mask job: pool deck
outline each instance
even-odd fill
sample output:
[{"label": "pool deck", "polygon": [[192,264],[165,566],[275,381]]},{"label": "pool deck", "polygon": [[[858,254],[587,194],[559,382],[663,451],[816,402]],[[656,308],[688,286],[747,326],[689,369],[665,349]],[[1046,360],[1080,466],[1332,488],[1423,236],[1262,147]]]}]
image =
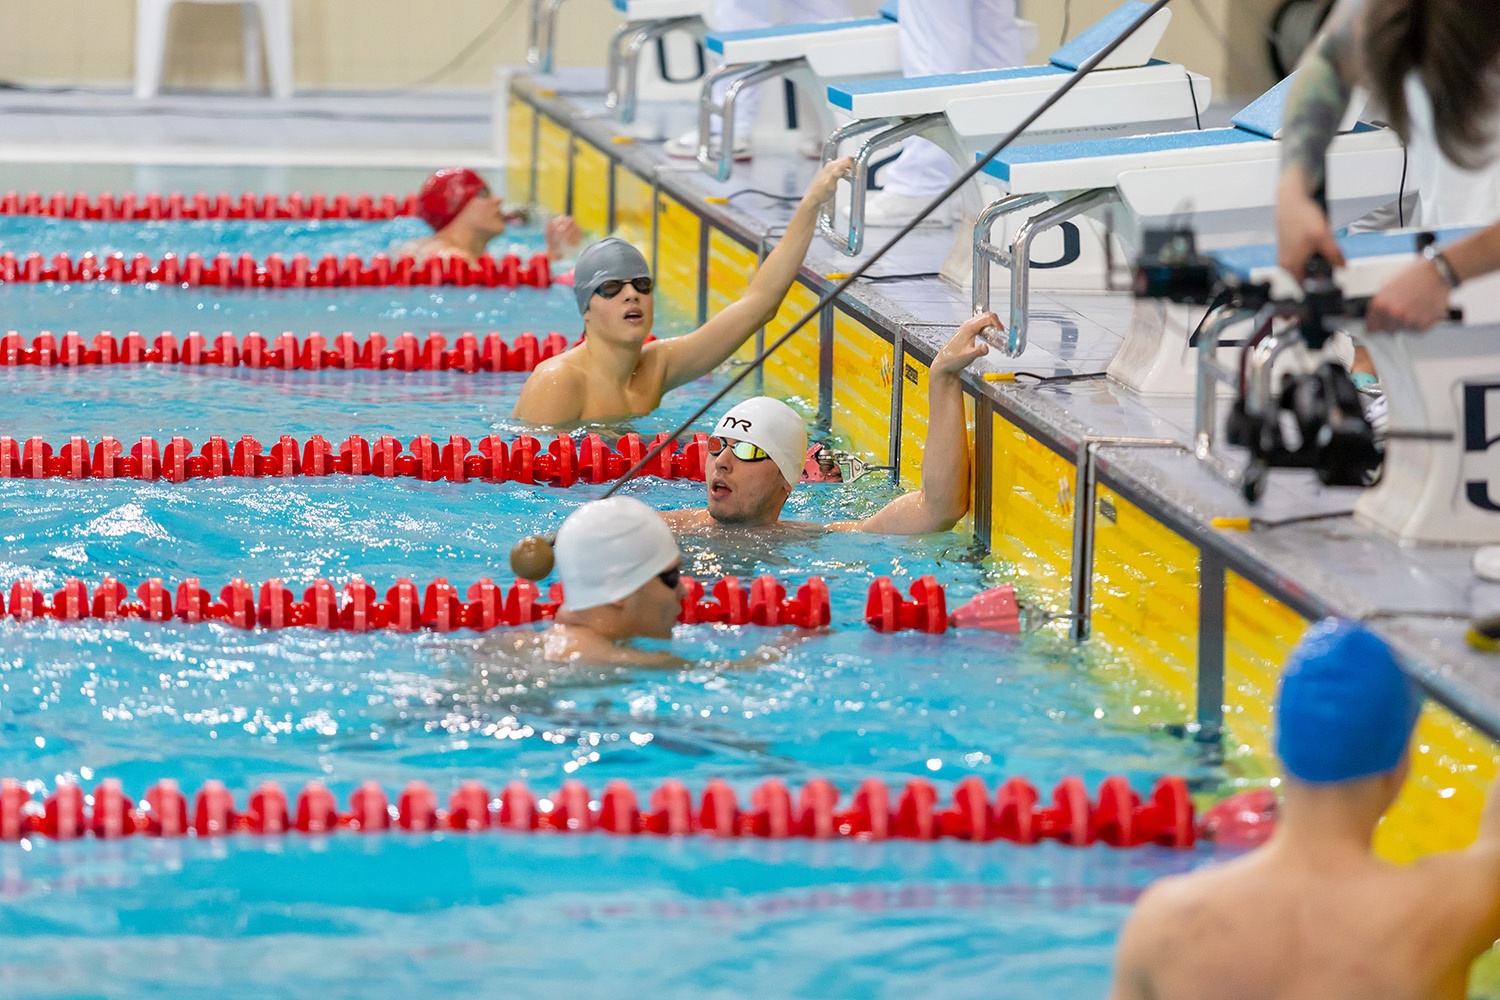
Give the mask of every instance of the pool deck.
[{"label": "pool deck", "polygon": [[[1235,573],[1309,620],[1334,614],[1367,621],[1396,644],[1412,672],[1436,699],[1493,737],[1500,734],[1500,679],[1494,657],[1475,651],[1463,641],[1468,619],[1500,610],[1500,586],[1479,581],[1470,570],[1470,547],[1407,547],[1352,518],[1355,489],[1322,487],[1308,471],[1274,470],[1263,500],[1252,507],[1190,454],[1194,401],[1189,397],[1143,396],[1105,379],[1043,385],[984,381],[983,374],[1022,371],[1047,375],[1101,372],[1123,339],[1132,308],[1128,295],[1035,292],[1030,346],[1019,360],[991,355],[972,366],[965,385],[977,401],[1072,463],[1086,439],[1119,436],[1172,439],[1183,448],[1143,449],[1096,445],[1099,483],[1121,495],[1199,550],[1204,622],[1225,611],[1209,582]],[[684,105],[643,104],[636,122],[624,128],[607,113],[591,76],[514,79],[514,95],[700,215],[707,224],[765,246],[791,215],[788,207],[753,194],[734,194],[752,188],[784,195],[798,195],[813,173],[814,163],[795,154],[763,155],[736,167],[730,182],[720,184],[692,164],[666,159],[659,142],[692,126],[696,110]],[[934,273],[959,232],[954,225],[919,229],[869,273],[845,294],[844,308],[894,336],[897,351],[925,363],[970,310],[967,294],[931,276],[889,281],[892,276]],[[801,277],[820,296],[834,284],[826,275],[849,272],[854,261],[816,239]],[[975,534],[990,539],[986,421],[975,419],[979,429]],[[1220,624],[1218,650],[1205,628],[1198,637],[1200,685],[1217,658],[1221,684],[1224,653]],[[1250,518],[1251,530],[1220,530],[1212,525],[1219,518]],[[895,230],[872,230],[869,244]]]}]

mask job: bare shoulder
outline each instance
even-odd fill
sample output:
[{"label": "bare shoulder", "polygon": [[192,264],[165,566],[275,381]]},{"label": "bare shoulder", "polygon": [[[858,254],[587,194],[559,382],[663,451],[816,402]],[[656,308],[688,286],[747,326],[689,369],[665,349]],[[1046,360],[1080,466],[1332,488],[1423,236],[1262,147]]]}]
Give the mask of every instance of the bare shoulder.
[{"label": "bare shoulder", "polygon": [[556,424],[580,419],[586,401],[585,396],[586,378],[581,369],[568,359],[566,354],[541,362],[526,380],[513,411],[513,417],[535,423]]},{"label": "bare shoulder", "polygon": [[706,509],[698,508],[677,509],[679,510],[660,511],[659,515],[675,533],[693,532],[703,528],[709,524],[711,519]]}]

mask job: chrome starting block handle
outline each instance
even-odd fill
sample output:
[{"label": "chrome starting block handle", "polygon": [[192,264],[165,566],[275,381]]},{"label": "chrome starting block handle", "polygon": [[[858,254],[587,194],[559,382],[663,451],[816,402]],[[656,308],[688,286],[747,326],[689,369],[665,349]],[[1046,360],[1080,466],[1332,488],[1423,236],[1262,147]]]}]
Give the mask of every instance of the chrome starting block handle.
[{"label": "chrome starting block handle", "polygon": [[[806,65],[806,59],[796,59],[727,65],[709,74],[700,92],[697,161],[702,170],[721,182],[727,181],[732,175],[736,134],[734,107],[744,89],[787,74]],[[722,102],[713,97],[716,86],[728,80]],[[716,130],[719,137],[716,151],[713,140]],[[713,127],[718,119],[718,129]]]},{"label": "chrome starting block handle", "polygon": [[566,0],[530,0],[530,13],[528,25],[528,42],[527,61],[529,66],[540,74],[550,74],[554,71],[557,17],[559,9]]},{"label": "chrome starting block handle", "polygon": [[922,133],[940,123],[946,122],[946,117],[942,112],[903,119],[877,118],[852,122],[835,130],[825,142],[823,154],[824,165],[839,157],[839,150],[843,142],[873,132],[877,133],[862,143],[855,157],[850,177],[850,196],[847,234],[838,233],[836,226],[837,198],[830,199],[823,207],[819,216],[819,233],[845,256],[855,256],[862,251],[865,232],[865,203],[868,187],[870,163],[875,153]]}]

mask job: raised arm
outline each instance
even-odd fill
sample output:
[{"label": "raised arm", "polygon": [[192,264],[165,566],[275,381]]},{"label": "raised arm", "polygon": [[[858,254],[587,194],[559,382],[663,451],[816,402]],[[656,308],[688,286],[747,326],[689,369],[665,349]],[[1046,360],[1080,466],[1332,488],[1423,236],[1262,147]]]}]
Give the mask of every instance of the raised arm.
[{"label": "raised arm", "polygon": [[[1404,268],[1384,286],[1370,302],[1366,317],[1366,328],[1371,331],[1424,331],[1447,317],[1451,287],[1447,275],[1436,260],[1422,259]],[[1462,283],[1500,269],[1500,221],[1439,249],[1454,278]]]},{"label": "raised arm", "polygon": [[819,208],[833,194],[839,179],[848,175],[853,159],[843,158],[825,165],[813,181],[798,206],[783,237],[758,270],[741,298],[724,309],[691,334],[656,342],[647,349],[662,352],[665,358],[663,391],[670,390],[708,373],[728,359],[746,340],[775,316],[798,273],[815,233]]},{"label": "raised arm", "polygon": [[1365,0],[1340,0],[1321,33],[1304,56],[1286,98],[1282,136],[1282,169],[1277,198],[1276,221],[1280,265],[1300,279],[1309,257],[1319,252],[1337,266],[1344,262],[1325,212],[1315,199],[1326,183],[1326,154],[1347,109],[1358,74],[1358,28]]},{"label": "raised arm", "polygon": [[949,530],[968,512],[970,499],[970,448],[961,378],[964,368],[988,352],[988,346],[977,338],[982,329],[1001,326],[998,316],[990,312],[974,317],[961,326],[934,358],[929,374],[929,422],[922,463],[922,487],[898,498],[864,521],[835,522],[829,530],[857,530],[890,535],[913,535]]}]

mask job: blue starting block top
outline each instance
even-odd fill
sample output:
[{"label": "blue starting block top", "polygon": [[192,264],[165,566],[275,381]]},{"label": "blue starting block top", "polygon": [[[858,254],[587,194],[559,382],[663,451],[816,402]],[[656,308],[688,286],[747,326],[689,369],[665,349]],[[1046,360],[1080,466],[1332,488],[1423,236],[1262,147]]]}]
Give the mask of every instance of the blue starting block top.
[{"label": "blue starting block top", "polygon": [[853,110],[853,101],[856,96],[902,92],[977,83],[984,83],[1036,77],[1066,75],[1068,71],[1051,65],[1043,66],[969,72],[918,77],[846,83],[830,86],[828,90],[828,99],[834,106],[847,110]]},{"label": "blue starting block top", "polygon": [[1233,145],[1271,141],[1265,137],[1240,128],[1219,128],[1067,142],[1014,147],[1004,150],[983,167],[982,173],[1003,181],[1010,181],[1013,167],[1030,164]]},{"label": "blue starting block top", "polygon": [[1135,0],[1130,0],[1085,30],[1051,55],[1048,65],[863,82],[830,86],[827,99],[836,107],[852,111],[854,97],[966,84],[992,82],[1052,75],[1063,75],[1076,71],[1080,65],[1138,21],[1149,8],[1149,4]]},{"label": "blue starting block top", "polygon": [[[1363,233],[1342,237],[1338,242],[1347,260],[1352,260],[1417,253],[1417,230],[1387,233]],[[1278,251],[1275,244],[1259,244],[1214,251],[1209,254],[1217,261],[1223,273],[1242,280],[1251,280],[1255,272],[1276,266],[1278,261]],[[1473,226],[1434,231],[1439,244],[1460,239],[1477,231]]]},{"label": "blue starting block top", "polygon": [[889,26],[891,21],[884,18],[866,19],[853,19],[797,24],[711,33],[706,36],[705,44],[709,51],[722,55],[727,42],[825,33],[844,29]]},{"label": "blue starting block top", "polygon": [[1130,0],[1081,32],[1071,40],[1051,54],[1049,61],[1052,65],[1075,72],[1083,63],[1134,25],[1150,7],[1148,3]]},{"label": "blue starting block top", "polygon": [[882,17],[893,21],[898,20],[898,12],[899,0],[888,0],[879,9],[878,13]]}]

